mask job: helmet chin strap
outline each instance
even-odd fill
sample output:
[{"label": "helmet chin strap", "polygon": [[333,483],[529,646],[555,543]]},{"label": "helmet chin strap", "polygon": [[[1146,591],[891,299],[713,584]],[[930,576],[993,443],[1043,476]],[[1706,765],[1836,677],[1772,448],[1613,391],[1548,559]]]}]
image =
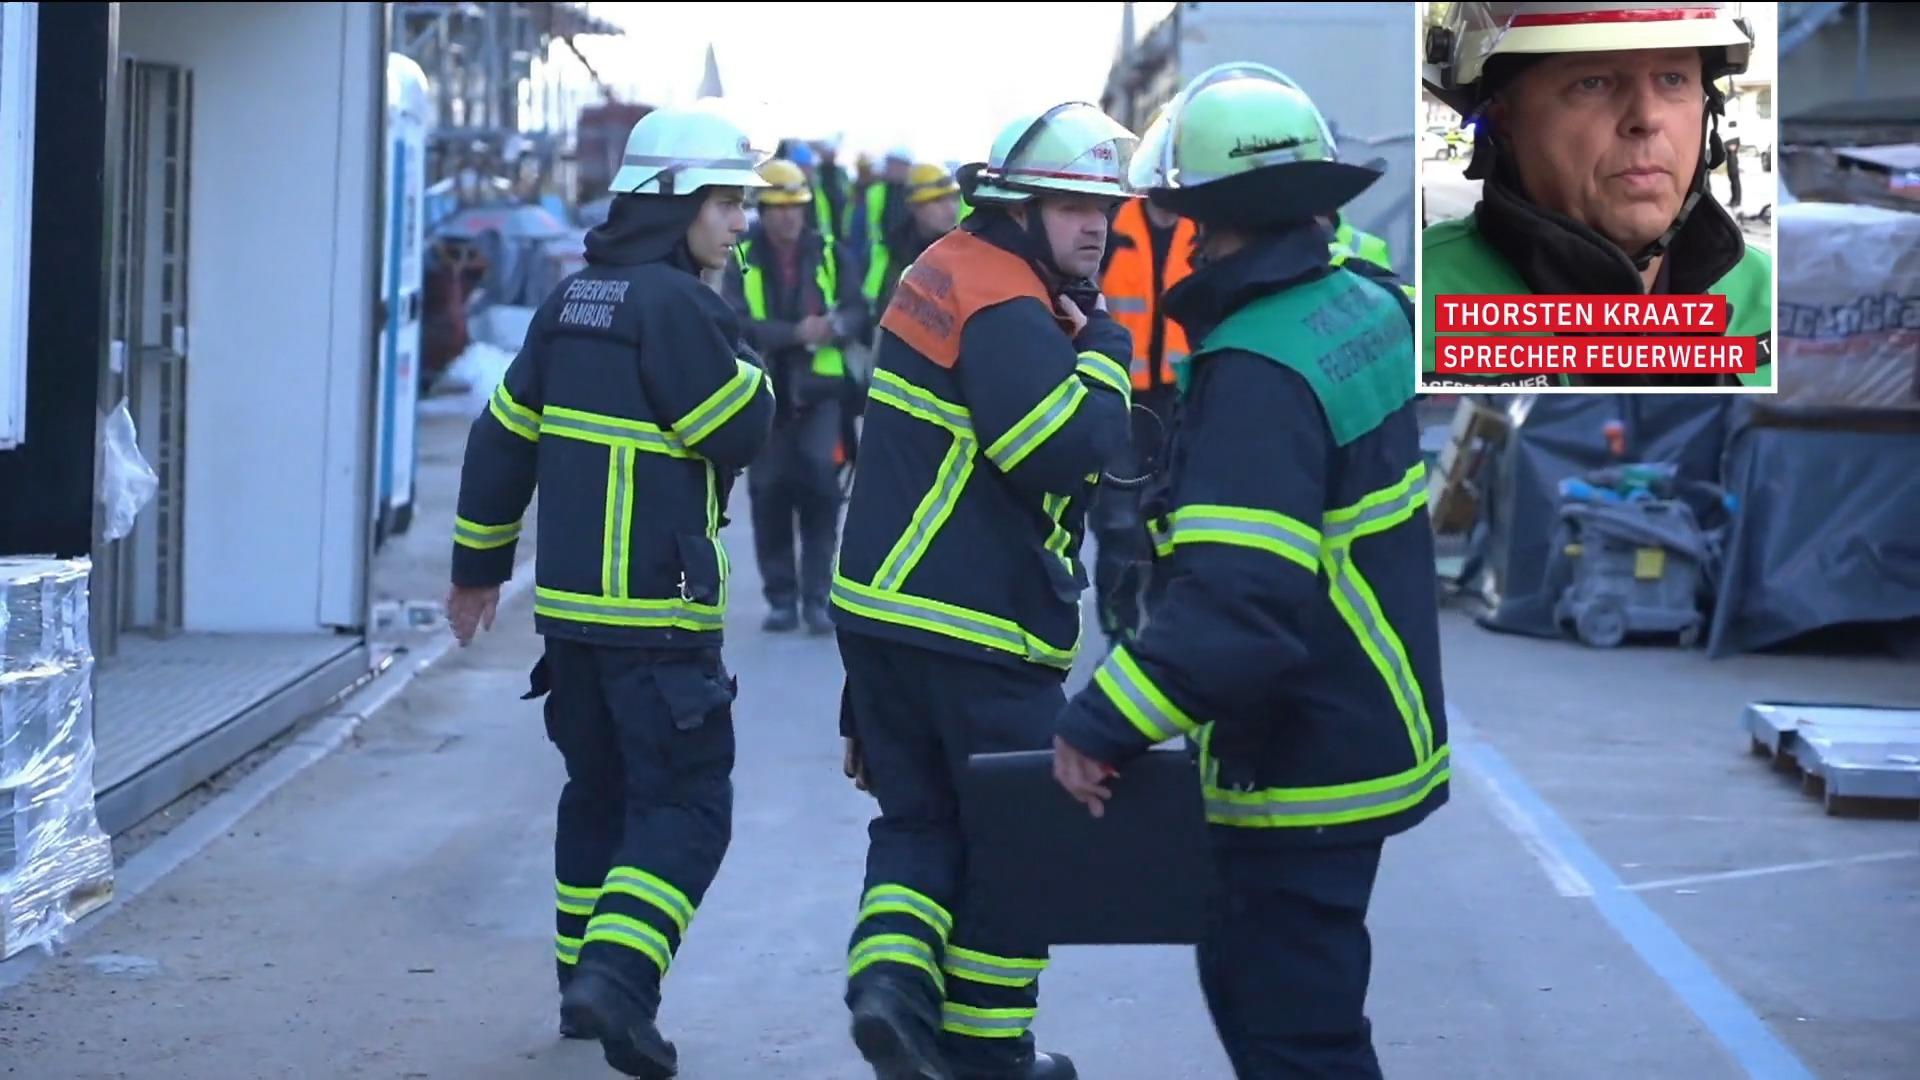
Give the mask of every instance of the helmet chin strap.
[{"label": "helmet chin strap", "polygon": [[1663,256],[1697,207],[1710,191],[1711,172],[1727,160],[1724,144],[1718,131],[1718,117],[1724,113],[1725,101],[1717,87],[1709,82],[1704,117],[1705,138],[1694,177],[1682,206],[1667,230],[1657,239],[1631,256],[1634,267],[1644,272],[1655,259]]}]

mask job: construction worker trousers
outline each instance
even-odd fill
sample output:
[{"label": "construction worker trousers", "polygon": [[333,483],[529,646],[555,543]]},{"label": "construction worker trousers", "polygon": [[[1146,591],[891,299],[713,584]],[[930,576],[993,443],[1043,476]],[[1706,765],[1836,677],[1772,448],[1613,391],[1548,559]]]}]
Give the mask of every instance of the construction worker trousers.
[{"label": "construction worker trousers", "polygon": [[[1108,483],[1099,484],[1090,508],[1088,526],[1096,541],[1094,580],[1098,621],[1111,647],[1128,641],[1141,628],[1153,553],[1142,507],[1143,489]],[[1135,393],[1129,446],[1106,471],[1125,480],[1143,476],[1164,460],[1164,448],[1171,434],[1171,418],[1178,394],[1174,387],[1158,387]]]},{"label": "construction worker trousers", "polygon": [[562,990],[577,967],[592,967],[620,987],[649,1018],[657,1014],[662,982],[730,844],[735,746],[731,708],[738,686],[722,665],[719,649],[678,650],[602,647],[548,637],[544,658],[534,671],[531,698],[550,688],[545,707],[547,734],[563,756],[567,777],[558,802],[555,839],[557,969]]},{"label": "construction worker trousers", "polygon": [[1365,1008],[1371,969],[1371,940],[1365,922],[1381,852],[1379,841],[1344,847],[1246,850],[1228,842],[1215,844],[1219,886],[1210,904],[1204,940],[1197,951],[1200,980],[1209,1012],[1238,1080],[1362,1080],[1382,1077]]},{"label": "construction worker trousers", "polygon": [[[835,455],[843,433],[841,401],[828,398],[780,415],[762,452],[749,467],[748,480],[756,554],[767,602],[776,610],[803,604],[824,610],[828,603],[841,500]],[[799,531],[799,572],[795,566],[795,523]]]},{"label": "construction worker trousers", "polygon": [[869,789],[881,812],[870,824],[867,868],[860,908],[850,941],[847,1003],[851,1006],[862,991],[883,982],[913,1003],[923,1022],[937,1030],[946,1059],[962,1078],[1017,1075],[1034,1054],[1031,1026],[1048,949],[1025,938],[1018,926],[990,925],[971,910],[968,897],[980,895],[982,883],[970,877],[960,821],[959,780],[971,754],[1041,749],[1051,745],[1053,721],[1065,702],[1060,674],[1037,668],[1029,672],[842,631],[838,639],[846,675],[845,710],[863,755]]}]

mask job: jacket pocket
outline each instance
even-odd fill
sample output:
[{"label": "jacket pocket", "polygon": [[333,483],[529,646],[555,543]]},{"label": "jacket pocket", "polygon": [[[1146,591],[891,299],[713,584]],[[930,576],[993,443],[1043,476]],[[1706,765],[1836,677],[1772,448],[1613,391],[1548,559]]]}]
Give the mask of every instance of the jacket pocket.
[{"label": "jacket pocket", "polygon": [[682,574],[681,598],[705,605],[715,605],[719,603],[726,570],[723,550],[718,540],[698,533],[678,533],[676,539]]}]

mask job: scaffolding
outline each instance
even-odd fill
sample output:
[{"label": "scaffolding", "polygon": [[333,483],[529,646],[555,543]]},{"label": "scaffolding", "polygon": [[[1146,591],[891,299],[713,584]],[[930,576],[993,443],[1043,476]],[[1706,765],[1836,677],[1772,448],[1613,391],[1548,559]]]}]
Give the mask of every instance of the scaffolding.
[{"label": "scaffolding", "polygon": [[584,3],[547,3],[403,2],[391,4],[394,48],[421,65],[430,87],[434,121],[428,149],[427,180],[430,185],[446,181],[465,169],[487,177],[504,177],[521,196],[571,187],[557,174],[571,152],[574,116],[534,116],[525,104],[525,91],[554,44],[564,44],[583,65],[603,98],[616,98],[574,41],[581,35],[621,35],[621,28],[590,13]]}]

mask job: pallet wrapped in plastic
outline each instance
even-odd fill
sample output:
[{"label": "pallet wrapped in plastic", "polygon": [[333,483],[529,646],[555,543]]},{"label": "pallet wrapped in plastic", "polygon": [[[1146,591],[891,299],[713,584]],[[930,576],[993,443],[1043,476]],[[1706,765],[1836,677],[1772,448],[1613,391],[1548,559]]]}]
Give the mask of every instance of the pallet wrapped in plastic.
[{"label": "pallet wrapped in plastic", "polygon": [[91,676],[94,663],[88,636],[89,563],[82,560],[0,558],[0,960],[30,947],[55,945],[74,922],[110,897],[113,867],[110,843],[97,821],[94,798]]},{"label": "pallet wrapped in plastic", "polygon": [[1872,206],[1800,201],[1779,210],[1779,329],[1776,357],[1779,393],[1774,406],[1920,411],[1920,214]]}]

